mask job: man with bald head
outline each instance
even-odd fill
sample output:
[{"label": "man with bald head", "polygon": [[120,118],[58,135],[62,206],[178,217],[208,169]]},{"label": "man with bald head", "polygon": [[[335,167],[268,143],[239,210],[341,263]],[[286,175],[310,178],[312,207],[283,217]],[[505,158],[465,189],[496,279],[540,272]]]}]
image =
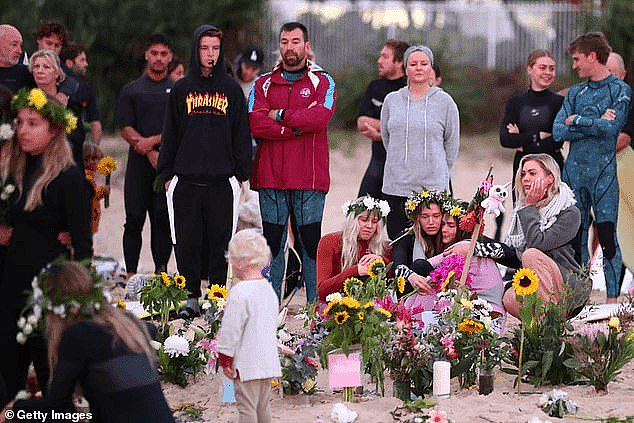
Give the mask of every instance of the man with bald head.
[{"label": "man with bald head", "polygon": [[[634,130],[634,107],[630,109],[627,121],[617,139],[617,153],[629,145],[631,145],[634,149],[634,143],[632,137]],[[606,63],[607,68],[614,76],[623,81],[625,78],[627,73],[625,69],[624,61],[621,55],[615,52],[611,52]]]},{"label": "man with bald head", "polygon": [[34,87],[35,83],[31,74],[27,66],[18,63],[22,52],[22,43],[23,39],[21,34],[14,26],[7,24],[0,24],[0,84],[4,86],[14,93],[23,87]]}]

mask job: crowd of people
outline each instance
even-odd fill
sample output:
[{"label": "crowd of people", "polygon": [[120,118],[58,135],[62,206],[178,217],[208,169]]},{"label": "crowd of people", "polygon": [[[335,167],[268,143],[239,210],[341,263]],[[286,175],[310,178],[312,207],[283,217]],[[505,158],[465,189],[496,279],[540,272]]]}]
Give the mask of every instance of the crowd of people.
[{"label": "crowd of people", "polygon": [[[330,183],[327,127],[336,107],[337,90],[333,77],[315,62],[306,26],[290,21],[279,30],[279,59],[270,71],[258,76],[266,63],[262,49],[249,45],[231,66],[225,59],[223,30],[204,23],[193,32],[189,64],[174,54],[170,40],[154,33],[146,44],[144,73],[121,88],[117,104],[118,133],[129,145],[124,192],[126,218],[122,241],[127,277],[137,274],[144,222],[149,214],[154,273],[165,272],[173,249],[179,273],[185,277],[189,298],[177,317],[189,319],[200,315],[201,281],[225,285],[231,264],[234,279],[243,280],[231,290],[219,341],[220,363],[228,377],[235,380],[240,414],[256,421],[269,421],[268,402],[270,378],[280,375],[274,342],[276,313],[289,271],[288,246],[297,250],[308,303],[324,302],[329,294],[341,291],[347,277],[369,278],[369,265],[379,258],[392,265],[393,276],[406,280],[407,307],[433,310],[436,295],[429,274],[451,255],[469,256],[469,232],[459,227],[469,202],[452,197],[451,179],[460,144],[460,112],[451,95],[442,88],[440,69],[429,46],[397,40],[385,42],[377,62],[380,78],[370,84],[361,104],[356,129],[372,141],[372,155],[357,196],[344,205],[345,222],[341,231],[321,236],[324,202]],[[58,21],[42,21],[33,32],[39,49],[28,56],[21,51],[22,34],[10,24],[0,25],[0,119],[11,127],[0,148],[1,203],[5,217],[0,225],[1,342],[6,356],[0,367],[0,401],[16,408],[70,407],[69,401],[78,383],[101,421],[135,418],[145,422],[149,408],[133,398],[145,398],[161,411],[159,421],[172,421],[157,381],[147,328],[122,311],[94,309],[90,317],[47,315],[47,338],[33,337],[19,344],[18,319],[32,280],[65,294],[93,294],[90,274],[73,262],[45,266],[62,254],[76,261],[93,256],[92,236],[99,228],[100,201],[110,190],[95,184],[94,173],[104,153],[98,148],[102,135],[93,87],[83,79],[87,69],[86,47],[71,41],[66,27]],[[625,267],[617,238],[619,201],[616,151],[630,147],[632,133],[631,89],[624,81],[623,62],[601,33],[583,33],[568,46],[574,68],[584,80],[561,95],[551,91],[557,63],[547,50],[534,50],[527,59],[528,91],[510,97],[500,127],[500,145],[517,150],[513,166],[513,204],[510,225],[503,241],[479,236],[470,267],[471,289],[501,314],[518,315],[519,305],[497,266],[533,269],[540,279],[538,295],[547,301],[558,301],[569,284],[578,294],[568,311],[573,316],[590,295],[577,276],[590,257],[587,246],[592,213],[603,254],[608,302],[616,302]],[[241,195],[258,199],[259,231],[236,231]],[[25,381],[28,364],[33,363],[46,400],[10,402]],[[244,342],[261,344],[267,354],[255,356],[240,346]],[[135,369],[126,380],[115,377],[116,364]],[[570,144],[567,158],[561,152],[566,140]],[[76,348],[90,338],[90,348]]]}]

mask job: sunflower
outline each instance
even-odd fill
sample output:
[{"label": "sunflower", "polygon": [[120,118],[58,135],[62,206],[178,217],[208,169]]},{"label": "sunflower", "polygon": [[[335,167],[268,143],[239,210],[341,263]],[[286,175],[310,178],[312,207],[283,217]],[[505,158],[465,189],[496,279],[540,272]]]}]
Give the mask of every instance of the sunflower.
[{"label": "sunflower", "polygon": [[524,296],[532,294],[536,292],[538,288],[539,283],[539,279],[535,273],[530,269],[526,268],[522,268],[517,270],[513,277],[513,287],[517,295]]},{"label": "sunflower", "polygon": [[482,324],[476,321],[469,319],[465,319],[457,325],[458,329],[462,332],[465,333],[476,334],[480,332],[483,328]]},{"label": "sunflower", "polygon": [[184,288],[185,286],[185,281],[186,281],[185,277],[181,275],[178,275],[174,277],[174,281],[177,286],[181,288]]},{"label": "sunflower", "polygon": [[374,306],[374,302],[370,301],[366,302],[362,307],[363,309],[367,309],[372,307]]},{"label": "sunflower", "polygon": [[399,293],[403,293],[405,288],[405,284],[406,282],[404,277],[403,276],[399,276],[396,281],[396,286]]},{"label": "sunflower", "polygon": [[351,287],[358,283],[359,285],[363,285],[363,283],[360,279],[353,277],[349,278],[348,278],[344,281],[343,290],[344,288],[344,293],[349,296],[351,295],[350,290]]},{"label": "sunflower", "polygon": [[452,269],[448,274],[447,277],[443,283],[442,283],[440,291],[442,292],[446,292],[446,290],[452,279],[455,275],[455,273]]},{"label": "sunflower", "polygon": [[362,311],[358,313],[358,319],[361,321],[365,320],[364,319],[364,311],[363,313]]},{"label": "sunflower", "polygon": [[126,304],[123,300],[119,300],[117,304],[118,307],[123,309],[126,310]]},{"label": "sunflower", "polygon": [[168,287],[172,284],[171,283],[169,276],[166,272],[161,272],[161,277],[162,281],[166,287]]},{"label": "sunflower", "polygon": [[342,311],[335,314],[334,320],[338,325],[342,325],[348,320],[349,316],[349,315],[346,311]]},{"label": "sunflower", "polygon": [[117,169],[117,165],[113,158],[109,156],[105,156],[107,157],[102,158],[98,165],[98,173],[99,173],[106,176],[109,175]]},{"label": "sunflower", "polygon": [[368,273],[370,277],[376,277],[380,271],[384,269],[385,267],[385,262],[381,259],[377,259],[370,264],[368,268]]},{"label": "sunflower", "polygon": [[359,301],[353,298],[349,297],[345,297],[341,299],[341,304],[351,309],[357,309],[361,307],[361,305]]},{"label": "sunflower", "polygon": [[223,285],[222,287],[217,284],[213,284],[210,288],[207,288],[208,295],[209,299],[216,299],[221,298],[225,299],[226,298],[228,294],[228,290]]},{"label": "sunflower", "polygon": [[384,309],[379,307],[377,310],[377,311],[385,316],[389,319],[392,315],[393,314]]},{"label": "sunflower", "polygon": [[323,312],[323,316],[326,316],[334,306],[339,304],[339,300],[335,298],[330,302],[328,304],[326,308]]}]

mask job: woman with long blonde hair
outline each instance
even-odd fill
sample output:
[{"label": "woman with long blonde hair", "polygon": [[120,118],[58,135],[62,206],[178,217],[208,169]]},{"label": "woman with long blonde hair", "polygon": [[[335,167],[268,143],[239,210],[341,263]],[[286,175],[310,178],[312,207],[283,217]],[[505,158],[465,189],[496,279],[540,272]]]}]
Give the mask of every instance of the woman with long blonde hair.
[{"label": "woman with long blonde hair", "polygon": [[[48,265],[38,278],[33,290],[39,289],[41,303],[50,302],[52,308],[45,316],[49,365],[52,370],[49,390],[43,399],[17,400],[13,406],[15,410],[35,411],[60,410],[68,411],[72,403],[72,396],[78,386],[90,405],[88,421],[111,422],[174,422],[173,418],[162,392],[156,368],[156,353],[150,343],[150,339],[145,323],[129,312],[112,306],[104,294],[100,281],[95,281],[83,265],[72,260]],[[38,318],[35,312],[26,319]]]},{"label": "woman with long blonde hair", "polygon": [[[40,90],[24,88],[12,99],[12,109],[16,116],[15,136],[3,142],[0,152],[0,174],[5,190],[0,198],[0,206],[8,210],[8,221],[0,227],[0,239],[7,247],[4,271],[0,288],[0,343],[6,356],[0,363],[0,371],[5,381],[10,399],[24,384],[29,363],[33,360],[42,390],[46,390],[48,371],[42,351],[43,338],[32,338],[24,345],[17,345],[16,338],[18,316],[27,299],[25,292],[30,286],[31,281],[46,264],[63,254],[72,254],[75,259],[81,260],[92,256],[90,189],[82,171],[73,163],[70,146],[64,134],[73,129],[77,119],[60,104]],[[70,252],[58,239],[61,232],[70,233]],[[15,187],[13,192],[6,191],[9,186]]]},{"label": "woman with long blonde hair", "polygon": [[387,265],[391,259],[391,252],[385,227],[386,218],[390,211],[388,204],[383,200],[379,201],[369,196],[362,196],[353,201],[348,201],[343,207],[346,218],[343,230],[325,235],[319,241],[317,253],[317,287],[319,301],[325,302],[326,296],[332,293],[342,291],[345,280],[351,277],[364,277],[369,275],[368,269],[371,263],[381,258]]}]

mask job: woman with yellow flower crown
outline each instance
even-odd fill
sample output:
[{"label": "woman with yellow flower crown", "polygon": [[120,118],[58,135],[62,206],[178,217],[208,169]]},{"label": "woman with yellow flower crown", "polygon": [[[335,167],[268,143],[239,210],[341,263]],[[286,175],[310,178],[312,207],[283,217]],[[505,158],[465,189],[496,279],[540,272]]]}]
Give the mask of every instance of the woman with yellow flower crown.
[{"label": "woman with yellow flower crown", "polygon": [[3,352],[3,358],[0,362],[0,371],[7,385],[8,394],[11,398],[24,385],[29,362],[34,361],[40,386],[44,392],[47,386],[48,372],[42,338],[32,338],[24,345],[18,345],[16,340],[18,316],[27,298],[24,292],[30,287],[31,281],[46,264],[68,251],[58,238],[61,231],[68,231],[71,236],[71,253],[76,260],[92,257],[90,190],[83,173],[73,162],[71,148],[64,135],[75,127],[77,119],[54,99],[48,97],[39,89],[22,88],[12,100],[12,111],[17,114],[15,135],[3,143],[0,152],[0,179],[15,186],[15,192],[9,199],[9,226],[0,225],[0,236],[8,245],[5,267],[0,288],[0,342]]},{"label": "woman with yellow flower crown", "polygon": [[352,277],[364,277],[369,275],[369,267],[374,260],[382,259],[387,265],[391,260],[392,256],[385,227],[386,216],[390,213],[390,208],[386,201],[374,199],[370,196],[362,196],[353,201],[347,201],[342,208],[346,219],[343,231],[327,234],[320,239],[318,246],[316,265],[317,265],[317,285],[319,302],[326,302],[326,297],[331,293],[343,291],[345,280]]},{"label": "woman with yellow flower crown", "polygon": [[[528,154],[521,158],[515,180],[516,203],[512,213],[508,232],[503,243],[491,241],[476,243],[474,257],[491,257],[508,267],[530,269],[518,272],[514,278],[513,289],[506,290],[503,300],[506,311],[517,318],[521,304],[516,301],[516,292],[521,295],[534,292],[546,301],[557,301],[565,289],[566,284],[574,286],[574,298],[568,298],[569,316],[578,313],[589,297],[591,286],[587,286],[585,277],[577,277],[579,269],[580,245],[576,236],[580,225],[580,211],[575,205],[576,201],[572,190],[562,181],[558,164],[549,154]],[[466,248],[462,245],[447,251],[466,255]]]}]

